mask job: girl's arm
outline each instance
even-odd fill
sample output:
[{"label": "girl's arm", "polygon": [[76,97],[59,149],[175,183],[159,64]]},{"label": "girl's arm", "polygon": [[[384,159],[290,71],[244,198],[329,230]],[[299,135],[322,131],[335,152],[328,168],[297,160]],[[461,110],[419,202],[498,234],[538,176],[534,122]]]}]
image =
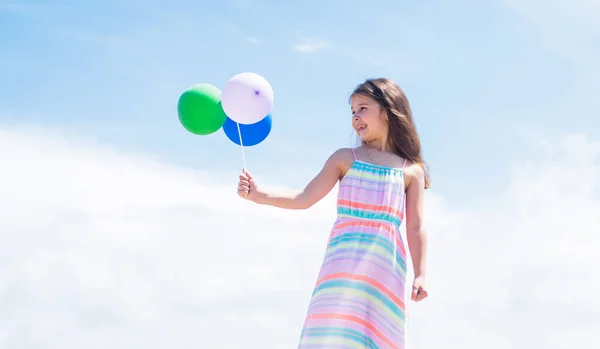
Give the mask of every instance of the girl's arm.
[{"label": "girl's arm", "polygon": [[410,179],[406,191],[406,223],[407,237],[410,253],[412,257],[415,278],[424,278],[426,273],[426,263],[427,235],[423,225],[423,206],[425,179],[425,175],[421,166],[417,164],[412,164],[410,172]]},{"label": "girl's arm", "polygon": [[249,194],[249,198],[253,201],[259,204],[273,206],[286,209],[307,209],[319,201],[329,193],[344,173],[347,166],[348,158],[347,149],[340,149],[332,154],[328,159],[321,170],[308,184],[303,190],[290,194],[279,193],[257,189],[254,197],[251,197],[252,187],[252,183],[250,183]]}]

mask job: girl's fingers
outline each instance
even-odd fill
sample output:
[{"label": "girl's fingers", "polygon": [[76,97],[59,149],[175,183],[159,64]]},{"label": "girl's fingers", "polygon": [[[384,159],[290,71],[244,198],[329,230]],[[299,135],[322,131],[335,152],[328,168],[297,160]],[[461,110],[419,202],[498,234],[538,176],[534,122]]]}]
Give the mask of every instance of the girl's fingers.
[{"label": "girl's fingers", "polygon": [[428,292],[425,290],[421,288],[420,288],[417,293],[415,299],[417,302],[422,300],[428,297]]},{"label": "girl's fingers", "polygon": [[414,286],[413,285],[411,296],[411,300],[416,301],[418,295],[419,289],[420,288],[418,288]]},{"label": "girl's fingers", "polygon": [[238,191],[238,195],[245,198],[249,195],[250,189],[250,181],[252,177],[247,171],[243,171],[243,173],[239,175]]}]

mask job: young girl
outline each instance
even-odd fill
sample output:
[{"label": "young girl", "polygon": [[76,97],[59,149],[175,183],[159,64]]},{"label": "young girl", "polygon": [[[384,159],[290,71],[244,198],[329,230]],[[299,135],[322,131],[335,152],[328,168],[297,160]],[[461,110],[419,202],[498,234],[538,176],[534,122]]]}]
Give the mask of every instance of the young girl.
[{"label": "young girl", "polygon": [[318,175],[302,190],[293,195],[282,195],[262,190],[248,171],[240,175],[238,190],[240,196],[256,203],[288,209],[307,209],[327,195],[339,180],[337,207],[338,215],[330,235],[324,259],[309,306],[298,349],[366,348],[389,349],[404,349],[406,345],[405,286],[407,267],[405,244],[400,233],[400,226],[405,221],[408,241],[415,277],[412,285],[411,300],[419,302],[428,296],[425,280],[426,238],[422,217],[424,188],[429,188],[430,183],[421,153],[420,141],[413,120],[409,104],[402,90],[393,82],[387,79],[370,79],[357,86],[351,96],[352,126],[363,143],[356,149],[339,149],[331,155]]}]

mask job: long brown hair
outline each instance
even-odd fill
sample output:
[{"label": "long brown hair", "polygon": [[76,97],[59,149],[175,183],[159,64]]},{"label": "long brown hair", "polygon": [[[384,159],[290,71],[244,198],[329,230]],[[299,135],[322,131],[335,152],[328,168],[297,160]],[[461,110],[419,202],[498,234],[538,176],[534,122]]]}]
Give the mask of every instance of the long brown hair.
[{"label": "long brown hair", "polygon": [[428,168],[424,161],[421,150],[421,145],[417,130],[413,120],[412,113],[407,97],[401,88],[391,80],[383,78],[378,78],[374,79],[368,79],[356,87],[351,96],[360,95],[373,99],[387,112],[389,129],[389,144],[393,153],[401,157],[418,164],[422,167],[425,173],[425,189],[430,188],[431,182]]}]

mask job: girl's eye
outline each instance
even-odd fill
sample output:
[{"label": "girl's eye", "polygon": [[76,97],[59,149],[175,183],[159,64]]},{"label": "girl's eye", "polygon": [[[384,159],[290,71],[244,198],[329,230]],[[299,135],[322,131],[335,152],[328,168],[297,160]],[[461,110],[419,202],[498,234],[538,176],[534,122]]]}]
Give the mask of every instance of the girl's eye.
[{"label": "girl's eye", "polygon": [[[363,107],[365,106],[359,108],[359,112],[367,109],[367,107]],[[352,111],[352,116],[356,116],[354,115],[358,112],[355,111]]]}]

